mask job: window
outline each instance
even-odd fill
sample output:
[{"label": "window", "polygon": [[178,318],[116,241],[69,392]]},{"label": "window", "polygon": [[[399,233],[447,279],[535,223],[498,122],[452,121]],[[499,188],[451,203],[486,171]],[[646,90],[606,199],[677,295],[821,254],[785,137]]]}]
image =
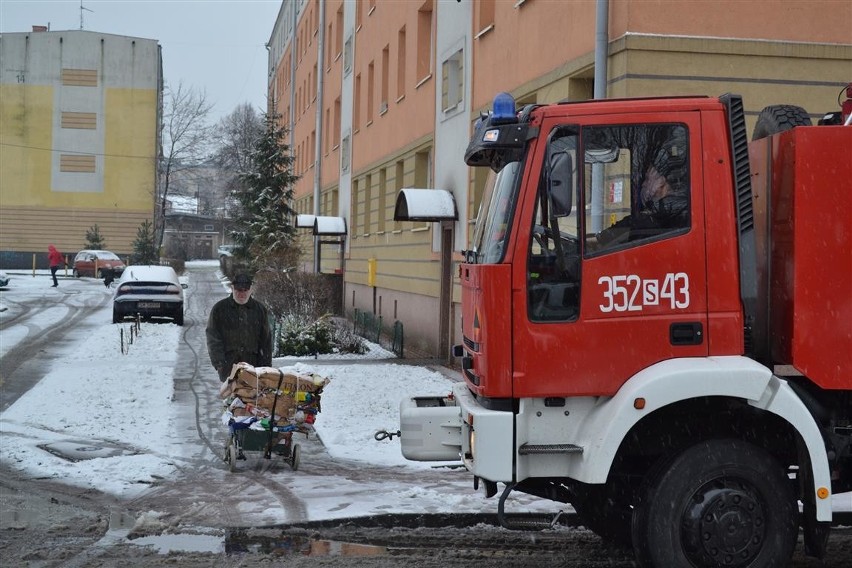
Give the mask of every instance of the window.
[{"label": "window", "polygon": [[476,23],[477,37],[482,35],[494,27],[495,6],[495,0],[479,0],[476,5]]},{"label": "window", "polygon": [[353,114],[352,125],[355,132],[357,132],[360,126],[361,91],[361,75],[357,73],[355,80],[354,91]]},{"label": "window", "polygon": [[333,134],[333,146],[335,146],[339,143],[341,135],[341,100],[339,96],[335,100],[334,105]]},{"label": "window", "polygon": [[75,69],[63,68],[61,71],[61,80],[63,86],[73,86],[94,87],[98,87],[98,71],[94,69]]},{"label": "window", "polygon": [[368,235],[371,231],[372,183],[372,177],[369,173],[365,178],[363,196],[363,220],[362,225],[364,236]]},{"label": "window", "polygon": [[361,187],[364,181],[360,180],[357,180],[352,183],[351,208],[351,219],[352,225],[350,235],[351,233],[352,238],[357,238],[359,233],[358,229],[359,213],[359,199],[361,195]]},{"label": "window", "polygon": [[378,203],[377,222],[377,232],[382,233],[385,231],[385,222],[387,214],[386,199],[387,201],[387,173],[385,168],[382,168],[379,173]]},{"label": "window", "polygon": [[325,128],[324,143],[324,147],[323,154],[328,155],[330,145],[330,141],[331,115],[331,108],[327,108],[326,111],[324,124]]},{"label": "window", "polygon": [[417,33],[417,64],[416,69],[418,82],[422,81],[430,75],[431,69],[432,43],[432,23],[433,7],[432,0],[428,0],[421,5],[418,11],[417,22],[418,26]]},{"label": "window", "polygon": [[510,162],[497,173],[489,170],[488,179],[486,180],[472,242],[472,258],[475,263],[482,264],[499,263],[505,251],[505,244],[509,236],[510,224],[519,189],[519,181],[522,168],[518,162]]},{"label": "window", "polygon": [[343,47],[344,16],[343,11],[343,7],[341,4],[336,14],[335,27],[336,25],[335,44],[335,57],[339,57],[342,51]]},{"label": "window", "polygon": [[[602,205],[604,229],[598,232],[586,230],[586,254],[599,254],[649,241],[685,233],[690,225],[689,181],[687,140],[688,134],[685,126],[677,124],[588,127],[583,129],[586,201],[590,208],[593,200]],[[595,226],[594,220],[589,220],[587,227]]]},{"label": "window", "polygon": [[456,109],[459,107],[463,100],[464,84],[464,75],[463,50],[459,50],[442,64],[442,110],[445,112]]},{"label": "window", "polygon": [[396,95],[398,100],[402,98],[405,94],[405,86],[406,54],[406,30],[404,26],[398,31],[397,75],[397,91]]},{"label": "window", "polygon": [[[404,173],[405,169],[403,160],[398,160],[395,165],[394,194],[396,195],[405,187],[404,182]],[[401,221],[394,221],[394,231],[400,231],[402,226]]]},{"label": "window", "polygon": [[375,68],[375,64],[371,61],[368,66],[367,103],[367,123],[368,125],[373,121],[374,113],[374,90]]},{"label": "window", "polygon": [[539,180],[533,224],[530,234],[527,264],[527,276],[528,316],[533,321],[568,321],[576,319],[579,313],[580,268],[579,245],[579,217],[577,213],[577,181],[576,152],[577,142],[576,129],[563,128],[557,130],[551,135]]},{"label": "window", "polygon": [[351,72],[352,68],[352,37],[350,36],[346,41],[344,47],[344,74],[347,75]]},{"label": "window", "polygon": [[390,62],[389,51],[389,47],[387,44],[382,51],[382,65],[381,88],[381,92],[380,113],[382,114],[388,111],[389,91],[389,68]]},{"label": "window", "polygon": [[78,112],[61,112],[61,128],[70,129],[87,129],[94,130],[97,126],[97,117],[96,113]]},{"label": "window", "polygon": [[[326,61],[326,70],[330,70],[333,58],[332,49],[325,49]],[[328,25],[327,37],[330,38],[335,37],[331,34],[333,34],[333,27],[330,22]]]},{"label": "window", "polygon": [[87,173],[96,173],[96,158],[94,155],[72,154],[60,154],[60,172]]},{"label": "window", "polygon": [[[432,172],[431,168],[432,164],[431,159],[432,157],[431,150],[420,151],[415,154],[414,173],[414,187],[419,188],[428,188],[432,187]],[[430,228],[430,223],[426,222],[419,227],[426,228]]]}]

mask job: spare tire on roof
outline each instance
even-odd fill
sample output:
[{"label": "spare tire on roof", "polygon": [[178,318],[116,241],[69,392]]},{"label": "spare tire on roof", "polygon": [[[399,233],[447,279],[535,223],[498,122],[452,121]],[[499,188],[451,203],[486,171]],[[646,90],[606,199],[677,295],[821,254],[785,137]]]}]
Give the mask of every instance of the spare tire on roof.
[{"label": "spare tire on roof", "polygon": [[796,126],[811,126],[812,122],[809,115],[803,108],[792,105],[772,105],[764,108],[759,115],[753,133],[752,140],[757,140],[781,132],[791,129]]}]

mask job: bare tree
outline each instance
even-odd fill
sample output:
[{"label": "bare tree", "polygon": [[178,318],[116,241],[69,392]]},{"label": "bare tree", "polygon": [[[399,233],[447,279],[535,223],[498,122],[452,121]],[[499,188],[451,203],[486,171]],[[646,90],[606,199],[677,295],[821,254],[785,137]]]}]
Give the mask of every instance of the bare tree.
[{"label": "bare tree", "polygon": [[[251,166],[251,155],[264,131],[264,123],[261,114],[248,103],[244,103],[235,108],[233,112],[221,119],[215,128],[214,138],[216,146],[213,159],[220,172],[220,178],[223,182],[222,187],[226,193],[220,196],[222,203],[226,203],[228,196],[232,195],[241,189],[240,174],[248,170]],[[236,205],[236,201],[232,201],[232,207]],[[229,213],[236,214],[235,210]]]},{"label": "bare tree", "polygon": [[156,220],[157,250],[162,246],[165,227],[165,217],[168,195],[175,179],[183,172],[195,168],[207,158],[207,153],[210,129],[206,121],[213,105],[207,102],[205,93],[199,93],[178,83],[176,88],[166,87],[166,99],[162,137],[163,145],[159,171],[159,191],[157,197]]},{"label": "bare tree", "polygon": [[263,133],[264,127],[263,118],[257,110],[248,103],[243,103],[237,107],[217,124],[214,138],[217,144],[215,155],[217,163],[223,168],[232,170],[236,173],[246,170],[250,163],[250,155],[254,148],[257,141]]}]

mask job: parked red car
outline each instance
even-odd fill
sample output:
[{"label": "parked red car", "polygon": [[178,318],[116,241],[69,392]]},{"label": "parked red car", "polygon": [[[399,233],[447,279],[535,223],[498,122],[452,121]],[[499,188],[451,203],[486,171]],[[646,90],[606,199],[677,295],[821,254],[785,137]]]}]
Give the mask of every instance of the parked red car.
[{"label": "parked red car", "polygon": [[77,253],[73,263],[73,277],[89,276],[92,277],[103,278],[105,270],[109,269],[113,271],[114,276],[117,277],[121,275],[125,268],[125,263],[115,254],[106,250],[83,250]]}]

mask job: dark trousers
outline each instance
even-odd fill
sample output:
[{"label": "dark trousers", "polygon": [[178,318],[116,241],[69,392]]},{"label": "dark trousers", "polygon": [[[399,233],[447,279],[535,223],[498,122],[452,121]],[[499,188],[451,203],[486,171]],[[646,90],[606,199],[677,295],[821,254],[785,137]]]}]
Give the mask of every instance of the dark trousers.
[{"label": "dark trousers", "polygon": [[58,286],[58,281],[56,275],[57,270],[61,267],[57,265],[58,266],[52,266],[50,267],[52,279],[53,279],[53,286]]}]

